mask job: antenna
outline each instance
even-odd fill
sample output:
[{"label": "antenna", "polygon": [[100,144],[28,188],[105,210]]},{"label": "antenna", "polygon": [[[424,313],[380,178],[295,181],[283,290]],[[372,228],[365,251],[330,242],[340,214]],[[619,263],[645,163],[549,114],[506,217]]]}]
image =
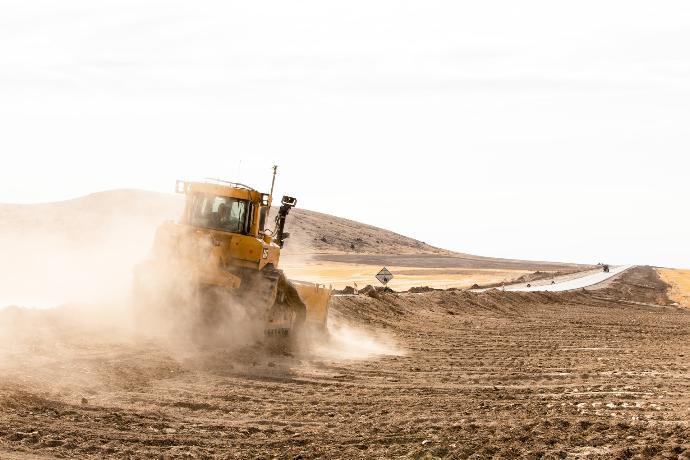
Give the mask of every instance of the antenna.
[{"label": "antenna", "polygon": [[270,192],[270,196],[272,197],[274,189],[275,180],[278,166],[274,164],[273,169],[273,175],[271,188]]}]

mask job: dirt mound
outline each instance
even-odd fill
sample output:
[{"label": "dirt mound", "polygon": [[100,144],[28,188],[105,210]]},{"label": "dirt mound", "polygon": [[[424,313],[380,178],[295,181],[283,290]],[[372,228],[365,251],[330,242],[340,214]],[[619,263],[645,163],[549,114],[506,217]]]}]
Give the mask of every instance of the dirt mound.
[{"label": "dirt mound", "polygon": [[[515,284],[528,283],[546,279],[546,280],[555,278],[580,272],[587,266],[581,268],[566,270],[561,270],[544,272],[539,270],[535,271],[535,272],[522,275],[514,279],[510,280],[510,284]],[[507,283],[502,282],[500,283],[492,283],[480,285],[476,284],[471,287],[471,289],[476,289],[499,288],[505,285]]]},{"label": "dirt mound", "polygon": [[595,291],[597,295],[617,299],[663,305],[669,305],[673,303],[668,295],[669,285],[662,280],[657,271],[650,267],[646,266],[638,266],[628,270],[621,276],[617,276],[606,282],[601,285],[595,286]]},{"label": "dirt mound", "polygon": [[410,288],[407,292],[413,293],[417,293],[430,292],[437,290],[428,286],[417,286]]}]

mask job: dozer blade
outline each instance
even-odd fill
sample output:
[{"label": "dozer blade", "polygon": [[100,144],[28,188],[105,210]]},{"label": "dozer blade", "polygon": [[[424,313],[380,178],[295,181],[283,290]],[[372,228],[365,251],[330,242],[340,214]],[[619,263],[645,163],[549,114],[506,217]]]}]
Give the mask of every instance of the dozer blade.
[{"label": "dozer blade", "polygon": [[306,308],[305,326],[312,332],[325,332],[326,330],[329,303],[332,295],[332,289],[320,284],[293,280],[288,281],[299,295]]},{"label": "dozer blade", "polygon": [[277,280],[275,301],[269,312],[266,327],[266,334],[270,336],[275,335],[297,335],[306,328],[311,332],[325,332],[328,306],[331,296],[331,289],[317,284],[299,281],[288,280],[282,271],[276,270],[279,274]]}]

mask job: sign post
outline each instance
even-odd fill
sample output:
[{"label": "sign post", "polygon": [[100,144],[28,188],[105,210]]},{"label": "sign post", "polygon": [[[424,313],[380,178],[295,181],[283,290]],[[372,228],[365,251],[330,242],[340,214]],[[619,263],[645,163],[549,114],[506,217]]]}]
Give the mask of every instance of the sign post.
[{"label": "sign post", "polygon": [[388,282],[392,280],[394,277],[392,273],[385,267],[383,267],[378,273],[376,276],[377,280],[382,283],[386,288],[388,283]]}]

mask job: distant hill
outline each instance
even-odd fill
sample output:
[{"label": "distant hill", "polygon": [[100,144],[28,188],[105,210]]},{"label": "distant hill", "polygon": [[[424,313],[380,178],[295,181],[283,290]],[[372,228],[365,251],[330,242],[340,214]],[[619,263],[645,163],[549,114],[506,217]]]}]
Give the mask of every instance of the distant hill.
[{"label": "distant hill", "polygon": [[116,224],[118,228],[124,225],[133,223],[155,225],[165,220],[172,219],[179,214],[182,207],[181,197],[169,194],[132,190],[112,190],[64,201],[35,204],[0,204],[0,235],[15,234],[38,236],[49,234],[56,237],[83,242],[99,238]]},{"label": "distant hill", "polygon": [[[95,243],[105,235],[112,236],[114,230],[126,233],[128,237],[133,237],[132,231],[147,232],[149,238],[162,221],[178,219],[183,209],[183,196],[138,190],[113,190],[93,194],[75,199],[57,202],[36,204],[0,204],[0,235],[17,235],[37,237],[48,235],[77,243]],[[285,228],[292,234],[285,247],[285,253],[386,254],[451,254],[451,252],[437,248],[411,238],[383,229],[342,218],[303,209],[296,208],[291,211]]]},{"label": "distant hill", "polygon": [[[156,228],[165,220],[177,220],[183,209],[184,197],[180,195],[137,190],[124,189],[99,192],[75,199],[57,202],[36,204],[0,204],[0,251],[11,245],[13,250],[17,238],[32,251],[35,244],[53,242],[63,249],[116,250],[121,246],[133,258],[136,252],[143,257],[153,238]],[[286,229],[291,234],[284,251],[285,255],[308,255],[318,260],[354,264],[375,264],[420,267],[490,269],[555,270],[569,270],[586,266],[564,263],[528,261],[483,257],[444,250],[394,232],[336,216],[295,208],[289,214]]]},{"label": "distant hill", "polygon": [[[303,209],[295,208],[289,214],[286,226],[291,235],[286,244],[286,252],[317,253],[368,254],[451,254],[451,252],[431,246],[423,242],[380,228],[347,219]],[[275,208],[271,214],[271,218],[275,214]]]},{"label": "distant hill", "polygon": [[[178,195],[132,190],[111,190],[65,201],[39,204],[0,204],[0,305],[54,306],[69,302],[83,302],[97,304],[122,299],[130,289],[132,268],[148,257],[157,227],[165,220],[177,220],[183,209],[183,197]],[[298,208],[291,211],[286,226],[291,235],[284,250],[283,267],[290,267],[295,276],[319,277],[326,276],[319,267],[387,266],[443,269],[445,274],[458,270],[571,270],[579,267],[571,264],[510,260],[474,256],[443,250],[393,232],[350,220]],[[311,266],[312,274],[298,270]]]}]

